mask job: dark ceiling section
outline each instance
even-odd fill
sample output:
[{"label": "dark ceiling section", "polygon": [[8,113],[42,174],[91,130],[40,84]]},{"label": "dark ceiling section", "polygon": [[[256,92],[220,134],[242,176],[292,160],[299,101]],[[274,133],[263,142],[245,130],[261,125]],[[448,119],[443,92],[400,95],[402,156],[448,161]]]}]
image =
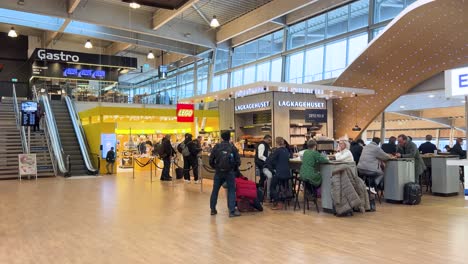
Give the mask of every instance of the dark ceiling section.
[{"label": "dark ceiling section", "polygon": [[122,2],[128,3],[135,2],[141,5],[149,6],[159,8],[173,10],[175,10],[179,8],[189,1],[190,0],[122,0]]}]

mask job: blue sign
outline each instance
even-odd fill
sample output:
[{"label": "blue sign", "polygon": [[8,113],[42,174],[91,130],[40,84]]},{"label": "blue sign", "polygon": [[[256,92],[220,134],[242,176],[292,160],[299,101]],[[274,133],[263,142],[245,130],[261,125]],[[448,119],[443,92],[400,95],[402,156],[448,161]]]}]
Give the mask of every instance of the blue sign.
[{"label": "blue sign", "polygon": [[107,152],[112,148],[110,147],[114,147],[114,152],[115,150],[117,138],[116,140],[116,134],[101,134],[101,142],[102,150],[101,157],[105,159],[107,155]]},{"label": "blue sign", "polygon": [[468,74],[460,74],[458,80],[459,78],[459,87],[462,88],[467,88],[468,86]]},{"label": "blue sign", "polygon": [[107,73],[103,70],[80,69],[74,68],[66,68],[63,73],[64,78],[65,77],[71,77],[69,76],[84,78],[101,79],[105,78],[106,74]]}]

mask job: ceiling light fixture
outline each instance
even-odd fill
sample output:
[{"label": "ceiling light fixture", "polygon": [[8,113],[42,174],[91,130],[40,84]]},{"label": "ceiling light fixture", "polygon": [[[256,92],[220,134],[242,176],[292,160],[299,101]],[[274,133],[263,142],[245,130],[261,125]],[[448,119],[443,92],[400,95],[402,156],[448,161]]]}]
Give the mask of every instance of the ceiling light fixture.
[{"label": "ceiling light fixture", "polygon": [[90,40],[88,39],[85,44],[84,47],[88,49],[94,48],[93,47],[93,46]]},{"label": "ceiling light fixture", "polygon": [[16,38],[18,36],[16,31],[15,31],[14,27],[11,27],[10,31],[8,32],[8,36],[14,38]]},{"label": "ceiling light fixture", "polygon": [[134,9],[137,9],[141,7],[141,5],[135,2],[131,2],[130,4],[129,2],[129,6]]},{"label": "ceiling light fixture", "polygon": [[215,15],[214,15],[210,23],[210,25],[212,28],[216,28],[220,26],[220,24]]},{"label": "ceiling light fixture", "polygon": [[148,56],[147,54],[147,59],[154,59],[155,57],[152,51],[149,51]]},{"label": "ceiling light fixture", "polygon": [[434,96],[436,95],[431,94],[427,97],[432,98],[436,97]]}]

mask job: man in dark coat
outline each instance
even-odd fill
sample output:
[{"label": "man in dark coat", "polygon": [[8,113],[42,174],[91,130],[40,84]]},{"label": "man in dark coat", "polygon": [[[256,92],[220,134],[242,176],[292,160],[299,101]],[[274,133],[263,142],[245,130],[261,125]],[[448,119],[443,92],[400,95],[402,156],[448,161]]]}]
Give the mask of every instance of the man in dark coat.
[{"label": "man in dark coat", "polygon": [[358,164],[361,154],[363,150],[363,146],[365,146],[365,144],[363,140],[362,139],[358,139],[352,142],[351,143],[350,150],[353,155],[353,158],[356,163],[357,164]]},{"label": "man in dark coat", "polygon": [[381,147],[384,152],[388,154],[395,154],[396,152],[396,137],[392,136],[389,139],[388,143],[382,144],[382,146]]},{"label": "man in dark coat", "polygon": [[437,151],[437,147],[432,143],[431,144],[432,136],[433,135],[426,135],[426,142],[421,144],[419,147],[419,152],[420,150],[421,154],[434,153],[434,151]]},{"label": "man in dark coat", "polygon": [[175,153],[175,151],[172,146],[170,139],[171,135],[168,134],[163,138],[162,143],[163,153],[161,157],[163,161],[164,165],[161,175],[160,181],[170,181],[173,179],[172,178],[169,174],[171,160]]}]

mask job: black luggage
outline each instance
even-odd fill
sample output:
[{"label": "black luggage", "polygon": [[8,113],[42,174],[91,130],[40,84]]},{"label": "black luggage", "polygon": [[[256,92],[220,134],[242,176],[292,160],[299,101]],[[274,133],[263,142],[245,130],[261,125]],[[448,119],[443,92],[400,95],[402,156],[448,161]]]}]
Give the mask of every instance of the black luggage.
[{"label": "black luggage", "polygon": [[404,197],[403,204],[412,205],[416,205],[420,203],[421,201],[422,191],[420,185],[413,182],[409,182],[411,183],[406,183],[404,186]]},{"label": "black luggage", "polygon": [[176,179],[182,179],[183,177],[184,169],[182,168],[177,168],[175,169],[176,175]]}]

